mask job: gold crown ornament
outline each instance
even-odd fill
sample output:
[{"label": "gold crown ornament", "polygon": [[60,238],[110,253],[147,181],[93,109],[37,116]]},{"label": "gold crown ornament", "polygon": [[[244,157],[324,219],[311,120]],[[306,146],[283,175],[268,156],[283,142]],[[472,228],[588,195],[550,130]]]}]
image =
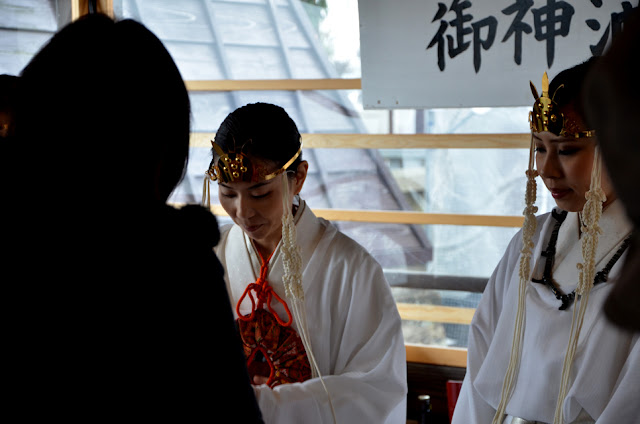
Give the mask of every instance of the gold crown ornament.
[{"label": "gold crown ornament", "polygon": [[215,156],[204,176],[211,181],[234,182],[240,181],[247,182],[257,182],[270,180],[281,174],[299,157],[302,151],[302,144],[296,154],[281,167],[275,171],[269,173],[267,168],[251,162],[248,156],[240,152],[232,151],[226,152],[218,145],[214,141],[210,141],[214,150],[220,159],[216,160]]},{"label": "gold crown ornament", "polygon": [[530,127],[533,132],[549,132],[558,136],[570,138],[585,138],[595,136],[595,130],[584,130],[576,120],[566,116],[561,112],[559,107],[554,100],[556,92],[564,87],[564,84],[557,88],[552,97],[549,96],[549,81],[546,71],[542,79],[542,94],[540,97],[534,85],[530,80],[531,90],[535,100],[532,111],[529,114],[529,119]]}]

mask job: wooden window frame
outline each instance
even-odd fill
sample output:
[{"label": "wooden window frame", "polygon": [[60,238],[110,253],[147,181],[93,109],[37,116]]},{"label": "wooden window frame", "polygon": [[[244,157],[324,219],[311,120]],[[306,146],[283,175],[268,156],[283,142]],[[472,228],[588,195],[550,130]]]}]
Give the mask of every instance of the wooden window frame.
[{"label": "wooden window frame", "polygon": [[[71,0],[71,17],[72,21],[76,20],[82,16],[89,13],[89,0]],[[113,18],[114,17],[113,4],[113,0],[96,0],[96,7],[98,12],[103,13]]]}]

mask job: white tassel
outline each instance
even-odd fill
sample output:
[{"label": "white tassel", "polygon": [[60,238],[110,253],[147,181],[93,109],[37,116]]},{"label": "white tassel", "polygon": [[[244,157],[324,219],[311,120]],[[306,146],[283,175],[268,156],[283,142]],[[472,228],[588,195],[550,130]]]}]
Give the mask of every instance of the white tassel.
[{"label": "white tassel", "polygon": [[331,397],[323,379],[313,353],[310,340],[306,316],[305,298],[302,282],[302,259],[299,247],[297,243],[297,234],[289,200],[289,182],[286,172],[283,176],[283,205],[281,250],[282,254],[284,271],[283,281],[286,295],[289,300],[294,319],[297,323],[300,336],[304,346],[311,366],[312,378],[319,378],[322,385],[327,395],[334,422],[337,424],[337,420]]},{"label": "white tassel", "polygon": [[603,231],[599,226],[599,221],[602,214],[602,207],[606,197],[601,187],[601,162],[599,156],[599,149],[596,145],[592,170],[590,188],[585,196],[587,200],[580,215],[582,236],[582,249],[583,263],[577,264],[579,275],[579,282],[575,291],[577,299],[574,308],[568,345],[563,364],[563,369],[554,418],[554,424],[563,424],[563,409],[564,401],[568,392],[572,365],[577,348],[578,342],[586,311],[590,292],[594,282],[596,264],[595,260],[599,234]]},{"label": "white tassel", "polygon": [[211,210],[210,193],[210,177],[208,173],[209,172],[207,172],[204,177],[203,186],[203,192],[202,196],[201,205],[207,208],[207,210]]},{"label": "white tassel", "polygon": [[523,212],[525,218],[523,226],[523,241],[519,266],[519,281],[517,311],[512,342],[510,358],[503,382],[500,401],[493,419],[492,424],[501,424],[504,419],[505,410],[510,398],[519,370],[526,308],[525,295],[528,282],[530,278],[530,259],[534,245],[532,241],[537,225],[535,214],[538,209],[535,205],[537,187],[535,179],[538,174],[534,167],[534,143],[532,134],[530,149],[529,164],[526,172],[527,180],[525,199],[526,206]]}]

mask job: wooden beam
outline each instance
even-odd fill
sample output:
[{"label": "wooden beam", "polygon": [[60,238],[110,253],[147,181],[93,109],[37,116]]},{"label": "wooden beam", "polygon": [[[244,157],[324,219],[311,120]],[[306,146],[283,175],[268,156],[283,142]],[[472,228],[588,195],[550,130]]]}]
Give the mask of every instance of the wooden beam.
[{"label": "wooden beam", "polygon": [[455,148],[529,148],[531,135],[526,134],[303,134],[302,139],[304,148],[339,148],[414,149]]},{"label": "wooden beam", "polygon": [[[312,209],[315,215],[331,221],[337,221],[404,224],[429,225],[444,225],[477,226],[502,227],[512,227],[517,228],[521,227],[524,221],[524,217],[514,216],[474,215],[450,214],[443,214],[416,212],[398,211],[345,210],[339,209]],[[211,210],[215,215],[222,216],[229,216],[221,205],[212,205]],[[173,206],[180,207],[180,203]]]},{"label": "wooden beam", "polygon": [[[514,134],[302,134],[303,148],[340,148],[363,149],[434,149],[455,148],[500,149],[529,148],[531,135],[527,133],[516,133]],[[191,137],[191,147],[211,148],[210,141],[214,139],[216,133],[210,132],[192,132]]]},{"label": "wooden beam", "polygon": [[401,317],[404,320],[427,321],[443,323],[460,324],[469,325],[475,312],[474,308],[451,307],[447,306],[418,304],[400,303],[396,303]]},{"label": "wooden beam", "polygon": [[314,213],[318,216],[331,221],[339,221],[381,223],[412,224],[421,225],[449,225],[472,226],[509,227],[513,227],[517,228],[521,227],[524,221],[524,217],[514,216],[474,215],[427,213],[422,212],[394,211],[354,210],[324,209],[313,209]]},{"label": "wooden beam", "polygon": [[[74,21],[80,17],[89,13],[89,0],[71,0],[72,12],[72,21]],[[97,12],[105,14],[113,18],[114,17],[113,8],[113,0],[97,0],[96,2]]]},{"label": "wooden beam", "polygon": [[445,366],[462,367],[466,367],[467,363],[467,348],[451,348],[435,346],[430,346],[406,343],[405,345],[407,362],[412,362]]},{"label": "wooden beam", "polygon": [[350,90],[361,89],[361,79],[274,79],[272,80],[188,80],[184,82],[189,91],[252,91],[257,90],[264,91],[285,90],[283,91],[304,90]]}]

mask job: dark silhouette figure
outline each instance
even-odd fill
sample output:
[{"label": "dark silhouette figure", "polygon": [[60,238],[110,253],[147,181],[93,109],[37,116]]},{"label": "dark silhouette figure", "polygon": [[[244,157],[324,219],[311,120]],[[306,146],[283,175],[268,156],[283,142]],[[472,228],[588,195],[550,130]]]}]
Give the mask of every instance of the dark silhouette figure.
[{"label": "dark silhouette figure", "polygon": [[186,422],[215,420],[230,410],[236,422],[262,422],[248,377],[223,278],[223,270],[212,249],[220,238],[215,217],[200,206],[168,207],[167,199],[185,172],[189,152],[190,106],[188,94],[178,69],[162,43],[144,26],[132,20],[117,22],[96,13],[80,19],[60,30],[21,72],[15,143],[6,152],[13,162],[4,170],[6,220],[5,257],[8,278],[3,285],[4,341],[4,383],[10,390],[6,403],[26,420],[35,416],[85,422],[99,419]]},{"label": "dark silhouette figure", "polygon": [[620,277],[615,283],[611,293],[605,304],[605,312],[612,321],[621,326],[640,332],[640,128],[637,121],[640,116],[640,78],[640,63],[638,59],[640,55],[640,10],[636,10],[632,16],[626,21],[622,32],[613,42],[610,48],[591,72],[585,90],[585,106],[587,119],[597,131],[604,160],[616,191],[634,225],[634,232],[629,249]]},{"label": "dark silhouette figure", "polygon": [[16,98],[18,86],[18,76],[3,74],[0,77],[0,141],[3,142],[12,137],[15,129],[15,111]]}]

